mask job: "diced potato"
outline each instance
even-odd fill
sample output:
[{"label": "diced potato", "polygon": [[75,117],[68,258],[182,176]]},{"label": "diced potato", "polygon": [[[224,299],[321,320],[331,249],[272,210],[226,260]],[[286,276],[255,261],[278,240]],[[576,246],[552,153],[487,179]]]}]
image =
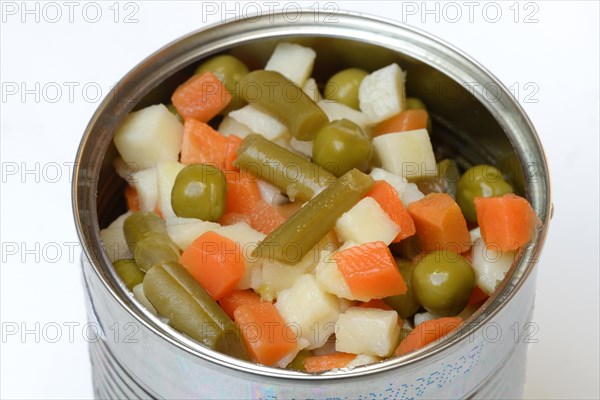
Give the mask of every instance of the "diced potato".
[{"label": "diced potato", "polygon": [[441,318],[441,316],[428,312],[425,312],[421,313],[416,313],[414,316],[414,325],[416,326],[422,323],[427,321]]},{"label": "diced potato", "polygon": [[150,168],[138,172],[134,174],[132,181],[138,195],[140,211],[154,211],[157,205],[158,196],[157,173],[156,168]]},{"label": "diced potato", "polygon": [[182,250],[186,250],[191,245],[194,240],[204,233],[211,231],[216,231],[220,228],[219,224],[212,222],[204,221],[194,218],[182,218],[173,216],[166,218],[166,226],[167,232],[175,244]]},{"label": "diced potato", "polygon": [[369,242],[382,241],[388,245],[393,241],[400,231],[400,227],[385,213],[377,202],[372,197],[365,197],[351,209],[336,220],[335,230],[340,240],[345,241],[352,241],[358,244],[363,244]]},{"label": "diced potato", "polygon": [[158,206],[164,218],[176,216],[175,212],[173,210],[171,202],[171,193],[177,176],[184,167],[184,165],[176,161],[165,161],[157,164],[158,200]]},{"label": "diced potato", "polygon": [[134,295],[134,296],[145,308],[153,314],[157,315],[158,314],[155,308],[154,307],[146,297],[143,288],[143,283],[141,283],[133,287],[132,291]]},{"label": "diced potato", "polygon": [[333,101],[323,100],[318,103],[320,108],[324,111],[330,121],[342,119],[347,119],[359,125],[362,129],[367,130],[371,123],[368,116],[364,113],[340,103]]},{"label": "diced potato", "polygon": [[183,131],[183,125],[163,104],[151,106],[129,114],[120,126],[114,136],[114,143],[125,162],[135,164],[139,170],[154,167],[159,161],[177,161],[180,150]]},{"label": "diced potato", "polygon": [[123,225],[126,218],[133,213],[129,211],[116,218],[107,228],[100,231],[100,233],[103,243],[108,255],[109,259],[113,262],[120,259],[131,259],[133,257],[127,245],[123,230]]},{"label": "diced potato", "polygon": [[406,108],[405,81],[406,75],[397,64],[392,64],[368,75],[363,79],[359,88],[359,104],[360,110],[364,112],[372,123],[378,123],[400,113]]},{"label": "diced potato", "polygon": [[403,177],[391,173],[381,168],[374,168],[369,175],[375,180],[383,180],[390,184],[396,191],[399,195],[401,200],[405,206],[424,197],[424,195],[418,188],[416,184],[410,183]]},{"label": "diced potato", "polygon": [[262,180],[258,180],[257,183],[262,199],[268,203],[274,205],[280,205],[285,204],[289,202],[289,198],[281,193],[280,189],[273,185],[267,182]]},{"label": "diced potato", "polygon": [[308,158],[312,158],[313,144],[315,143],[312,141],[301,141],[293,137],[292,136],[289,143],[291,148],[296,152],[307,157]]},{"label": "diced potato", "polygon": [[398,343],[400,336],[400,328],[398,325],[398,314],[392,310],[385,310],[370,308],[352,307],[338,317],[336,337],[337,338],[336,349],[338,351],[356,354],[364,354],[385,357],[393,353]]},{"label": "diced potato", "polygon": [[384,169],[390,172],[404,177],[410,181],[414,181],[437,176],[437,167],[431,142],[426,129],[418,129],[416,130],[386,134],[374,138],[373,143],[375,151],[381,162]]},{"label": "diced potato", "polygon": [[316,83],[315,79],[311,78],[306,81],[302,87],[303,91],[315,102],[317,103],[322,100],[322,97],[319,91],[317,83]]},{"label": "diced potato", "polygon": [[265,259],[263,262],[262,271],[262,278],[263,284],[268,285],[275,293],[275,299],[278,293],[293,286],[293,285],[298,278],[306,272],[302,267],[299,268],[295,265],[290,265],[284,264],[275,260],[269,260]]},{"label": "diced potato", "polygon": [[224,117],[218,128],[218,132],[225,136],[234,135],[243,138],[254,132],[247,126],[239,122],[233,118],[228,115]]},{"label": "diced potato", "polygon": [[133,185],[134,181],[134,177],[135,173],[139,172],[139,169],[135,163],[129,163],[125,162],[122,157],[118,157],[113,161],[113,165],[117,174],[131,185]]},{"label": "diced potato", "polygon": [[363,354],[358,354],[355,359],[350,362],[350,363],[344,368],[349,369],[374,363],[381,361],[381,358],[376,356]]},{"label": "diced potato", "polygon": [[337,298],[333,295],[327,293],[321,289],[313,275],[305,274],[300,277],[292,287],[280,292],[275,306],[291,329],[296,328],[298,335],[309,342],[308,349],[321,347],[335,330],[335,323],[340,313],[340,306]]},{"label": "diced potato", "polygon": [[310,48],[301,46],[297,44],[287,43],[279,43],[265,66],[265,70],[278,72],[300,87],[302,87],[311,74],[316,56],[316,52]]},{"label": "diced potato", "polygon": [[470,236],[471,240],[471,243],[475,242],[478,238],[481,238],[481,232],[479,227],[478,227],[469,231]]},{"label": "diced potato", "polygon": [[476,277],[476,283],[483,292],[490,296],[494,292],[498,283],[502,281],[513,263],[515,256],[515,252],[501,252],[486,246],[482,238],[478,238],[473,242],[472,253],[472,265],[475,271]]},{"label": "diced potato", "polygon": [[287,133],[287,127],[275,117],[255,105],[249,104],[237,110],[230,112],[229,116],[239,123],[247,126],[251,132],[257,133],[262,135],[269,140],[274,140]]}]

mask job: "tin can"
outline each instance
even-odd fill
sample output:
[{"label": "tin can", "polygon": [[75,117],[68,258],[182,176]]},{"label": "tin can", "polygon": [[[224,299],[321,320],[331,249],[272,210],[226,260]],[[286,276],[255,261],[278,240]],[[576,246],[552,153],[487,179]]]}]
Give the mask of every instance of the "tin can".
[{"label": "tin can", "polygon": [[[490,73],[467,56],[436,38],[395,22],[347,13],[337,14],[335,23],[324,23],[311,12],[305,11],[293,23],[276,14],[234,20],[192,33],[164,47],[142,62],[120,81],[99,107],[88,125],[78,150],[73,185],[74,214],[83,249],[82,268],[90,322],[99,329],[90,347],[95,395],[99,398],[138,398],[277,399],[300,398],[323,399],[516,398],[522,394],[527,343],[535,286],[535,266],[542,248],[552,211],[548,170],[543,150],[532,124],[506,88]],[[190,76],[198,62],[207,57],[224,52],[236,55],[253,68],[262,68],[276,42],[291,41],[311,46],[318,53],[314,76],[321,82],[338,69],[351,66],[373,70],[395,62],[408,72],[407,91],[427,103],[434,121],[432,139],[437,145],[465,162],[495,164],[510,177],[518,192],[527,196],[544,224],[535,240],[520,252],[506,278],[494,294],[466,322],[463,328],[453,332],[443,340],[404,356],[347,371],[313,376],[293,371],[277,369],[238,360],[203,347],[166,325],[140,305],[125,289],[116,275],[100,238],[100,229],[125,210],[119,193],[124,187],[111,166],[116,153],[112,140],[113,132],[129,111],[160,102],[167,102],[174,88]]]}]

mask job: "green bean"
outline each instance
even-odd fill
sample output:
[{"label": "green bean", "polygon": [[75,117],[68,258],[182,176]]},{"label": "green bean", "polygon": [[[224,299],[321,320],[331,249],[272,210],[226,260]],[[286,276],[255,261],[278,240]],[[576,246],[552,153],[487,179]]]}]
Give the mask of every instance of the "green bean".
[{"label": "green bean", "polygon": [[313,140],[321,127],[328,122],[327,116],[315,102],[296,85],[279,73],[274,71],[256,70],[243,77],[240,82],[241,95],[248,103],[255,104],[276,115],[287,127],[291,134],[299,140]]},{"label": "green bean", "polygon": [[253,255],[281,261],[292,265],[302,259],[307,252],[333,228],[338,218],[359,202],[370,189],[374,182],[371,177],[357,170],[353,169],[340,178],[307,203],[263,240],[254,251]]},{"label": "green bean", "polygon": [[148,271],[150,268],[163,262],[172,261],[177,261],[180,255],[177,247],[168,235],[164,221],[155,214],[151,212],[140,212],[132,213],[124,222],[123,228],[126,241],[137,265],[143,271]]},{"label": "green bean", "polygon": [[208,347],[234,357],[248,360],[249,356],[241,337],[239,329],[201,285],[191,276],[183,266],[175,262],[169,262],[154,267],[147,272],[143,282],[144,294],[156,309],[161,316],[168,318],[171,326]]},{"label": "green bean", "polygon": [[333,175],[321,167],[257,134],[251,134],[245,138],[240,146],[234,165],[262,179],[270,182],[282,189],[292,200],[308,201],[312,198],[335,180]]},{"label": "green bean", "polygon": [[130,259],[121,259],[113,262],[113,265],[116,271],[119,276],[123,281],[128,289],[132,290],[134,286],[142,282],[144,277],[144,273],[139,269],[135,261]]}]

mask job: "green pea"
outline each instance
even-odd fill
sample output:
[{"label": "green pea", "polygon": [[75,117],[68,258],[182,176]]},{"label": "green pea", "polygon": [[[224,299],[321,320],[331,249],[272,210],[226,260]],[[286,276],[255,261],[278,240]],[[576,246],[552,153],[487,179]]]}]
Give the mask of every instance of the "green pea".
[{"label": "green pea", "polygon": [[359,97],[358,99],[359,88],[362,81],[368,74],[368,72],[364,70],[356,68],[350,68],[341,71],[332,76],[327,82],[325,87],[324,94],[325,98],[329,100],[333,100],[346,105],[355,109],[359,109]]},{"label": "green pea", "polygon": [[415,264],[410,261],[400,259],[396,259],[397,266],[407,286],[407,292],[401,295],[391,296],[384,299],[384,302],[398,312],[401,317],[405,319],[413,315],[419,310],[420,306],[414,295],[411,279]]},{"label": "green pea", "polygon": [[370,138],[357,124],[345,119],[330,122],[320,129],[314,142],[312,155],[314,162],[338,177],[355,168],[365,173],[370,166],[373,155],[373,146]]},{"label": "green pea", "polygon": [[306,370],[304,366],[304,360],[308,357],[312,355],[311,351],[309,350],[304,350],[306,349],[300,351],[292,361],[286,368],[286,369],[304,372],[306,372]]},{"label": "green pea", "polygon": [[429,312],[442,316],[452,316],[461,312],[466,305],[474,287],[476,278],[474,270],[468,260],[458,254],[448,251],[435,251],[428,254],[417,263],[412,274],[411,281],[415,296],[421,305]]},{"label": "green pea", "polygon": [[461,177],[457,186],[456,200],[461,209],[463,214],[468,221],[473,222],[477,222],[477,218],[474,202],[475,197],[489,197],[500,196],[507,193],[513,193],[513,189],[509,183],[505,181],[501,172],[493,166],[489,165],[477,165],[467,170]]},{"label": "green pea", "polygon": [[435,192],[440,193],[446,193],[456,199],[457,184],[461,176],[457,165],[452,159],[444,159],[437,163],[437,175],[435,178],[418,181],[417,185],[424,194]]},{"label": "green pea", "polygon": [[245,103],[239,93],[239,82],[249,71],[246,65],[238,59],[230,55],[220,55],[209,59],[200,65],[196,70],[196,74],[207,72],[211,72],[222,82],[233,97],[229,105],[222,111],[221,115],[226,115],[231,111],[241,108]]},{"label": "green pea", "polygon": [[207,221],[218,221],[223,215],[225,210],[226,200],[227,186],[224,174],[215,166],[208,164],[191,164],[182,169],[177,176],[171,194],[171,201],[174,212],[178,217],[196,218]]}]

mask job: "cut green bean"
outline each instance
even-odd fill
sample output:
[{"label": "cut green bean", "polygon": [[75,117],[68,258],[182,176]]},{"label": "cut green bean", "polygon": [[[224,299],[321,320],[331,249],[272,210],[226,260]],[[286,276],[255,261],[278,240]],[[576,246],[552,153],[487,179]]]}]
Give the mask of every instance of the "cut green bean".
[{"label": "cut green bean", "polygon": [[249,360],[249,356],[246,349],[237,326],[206,291],[187,271],[183,266],[175,262],[169,262],[152,268],[146,274],[143,281],[144,294],[161,316],[168,318],[171,326],[208,347],[234,357]]},{"label": "cut green bean", "polygon": [[264,239],[254,251],[253,255],[281,261],[288,264],[294,264],[301,260],[307,252],[333,228],[338,218],[359,202],[370,189],[374,182],[372,177],[354,169],[344,175],[306,204]]},{"label": "cut green bean", "polygon": [[240,146],[234,165],[239,168],[248,172],[279,187],[293,200],[308,201],[336,180],[335,176],[321,167],[257,134],[251,134],[245,138]]},{"label": "cut green bean", "polygon": [[321,108],[300,88],[281,74],[274,71],[256,70],[244,76],[240,81],[241,95],[249,104],[256,104],[277,116],[286,126],[292,135],[299,140],[313,140],[322,126],[328,123],[328,118]]},{"label": "cut green bean", "polygon": [[128,289],[132,290],[134,286],[135,286],[142,282],[144,277],[144,273],[139,269],[135,261],[130,259],[121,259],[113,262],[113,265],[116,271],[119,276],[123,281]]},{"label": "cut green bean", "polygon": [[145,272],[154,266],[159,265],[164,262],[173,261],[178,261],[180,254],[178,248],[168,235],[164,221],[155,214],[151,212],[143,212],[139,211],[132,214],[124,221],[123,230],[128,247],[133,254],[135,262],[140,269]]}]

